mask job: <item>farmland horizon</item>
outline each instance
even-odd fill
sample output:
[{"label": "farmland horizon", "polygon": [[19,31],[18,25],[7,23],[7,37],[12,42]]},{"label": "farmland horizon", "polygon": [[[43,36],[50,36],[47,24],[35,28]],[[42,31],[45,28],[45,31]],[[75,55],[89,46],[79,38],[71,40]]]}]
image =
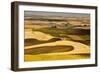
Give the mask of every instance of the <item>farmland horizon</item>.
[{"label": "farmland horizon", "polygon": [[29,11],[25,11],[24,14],[24,33],[25,34],[24,41],[24,61],[36,61],[53,60],[68,60],[73,59],[71,60],[78,59],[89,59],[90,57],[90,16],[89,14],[77,13],[67,13],[57,12],[53,12]]}]

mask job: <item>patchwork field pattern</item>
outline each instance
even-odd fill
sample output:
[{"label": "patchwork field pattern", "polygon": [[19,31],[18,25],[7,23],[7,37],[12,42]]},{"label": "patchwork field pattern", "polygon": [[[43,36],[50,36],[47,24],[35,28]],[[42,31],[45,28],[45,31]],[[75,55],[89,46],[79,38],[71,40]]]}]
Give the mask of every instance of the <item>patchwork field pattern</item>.
[{"label": "patchwork field pattern", "polygon": [[25,31],[24,34],[24,61],[26,62],[35,61],[39,61],[56,60],[68,60],[85,59],[89,59],[90,57],[90,16],[89,14],[75,13],[69,13],[51,12],[39,12],[33,11],[35,12],[29,11],[25,11],[24,14],[24,26],[25,24],[24,31]]}]

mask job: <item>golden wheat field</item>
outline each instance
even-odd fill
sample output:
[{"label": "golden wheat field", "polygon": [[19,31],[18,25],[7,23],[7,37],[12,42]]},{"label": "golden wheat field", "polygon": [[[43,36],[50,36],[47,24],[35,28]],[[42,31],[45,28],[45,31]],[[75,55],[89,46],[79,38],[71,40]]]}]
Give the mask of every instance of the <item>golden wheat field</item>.
[{"label": "golden wheat field", "polygon": [[65,14],[61,13],[43,12],[31,12],[27,11],[25,12],[24,25],[25,23],[24,32],[25,30],[24,35],[24,60],[25,62],[34,61],[40,61],[57,60],[67,60],[84,59],[89,59],[90,57],[90,16],[87,14],[75,14],[67,13]]}]

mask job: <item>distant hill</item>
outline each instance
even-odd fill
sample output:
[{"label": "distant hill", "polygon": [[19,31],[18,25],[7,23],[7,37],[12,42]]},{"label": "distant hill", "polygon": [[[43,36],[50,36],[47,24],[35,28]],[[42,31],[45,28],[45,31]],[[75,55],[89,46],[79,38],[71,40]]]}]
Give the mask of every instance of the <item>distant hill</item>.
[{"label": "distant hill", "polygon": [[54,37],[49,34],[46,34],[42,32],[36,31],[32,32],[32,30],[25,30],[25,39],[32,38],[39,40],[45,40],[43,41],[48,40],[54,38]]}]

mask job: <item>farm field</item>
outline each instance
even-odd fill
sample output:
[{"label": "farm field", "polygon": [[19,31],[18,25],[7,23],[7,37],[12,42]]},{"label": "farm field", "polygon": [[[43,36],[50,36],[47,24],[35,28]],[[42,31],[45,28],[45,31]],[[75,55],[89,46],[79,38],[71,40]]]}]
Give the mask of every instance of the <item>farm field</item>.
[{"label": "farm field", "polygon": [[[24,20],[25,25],[24,32],[25,35],[24,40],[24,60],[25,62],[36,61],[40,61],[57,60],[68,60],[85,59],[89,59],[90,57],[90,34],[89,17],[88,15],[84,17],[82,16],[80,20],[80,17],[68,17],[62,16],[62,19],[61,17],[56,15],[57,16],[51,16],[52,13],[48,13],[48,15],[37,15],[37,16],[35,19],[33,14],[32,18],[31,16],[25,16],[25,22]],[[83,25],[84,24],[86,25]]]}]

